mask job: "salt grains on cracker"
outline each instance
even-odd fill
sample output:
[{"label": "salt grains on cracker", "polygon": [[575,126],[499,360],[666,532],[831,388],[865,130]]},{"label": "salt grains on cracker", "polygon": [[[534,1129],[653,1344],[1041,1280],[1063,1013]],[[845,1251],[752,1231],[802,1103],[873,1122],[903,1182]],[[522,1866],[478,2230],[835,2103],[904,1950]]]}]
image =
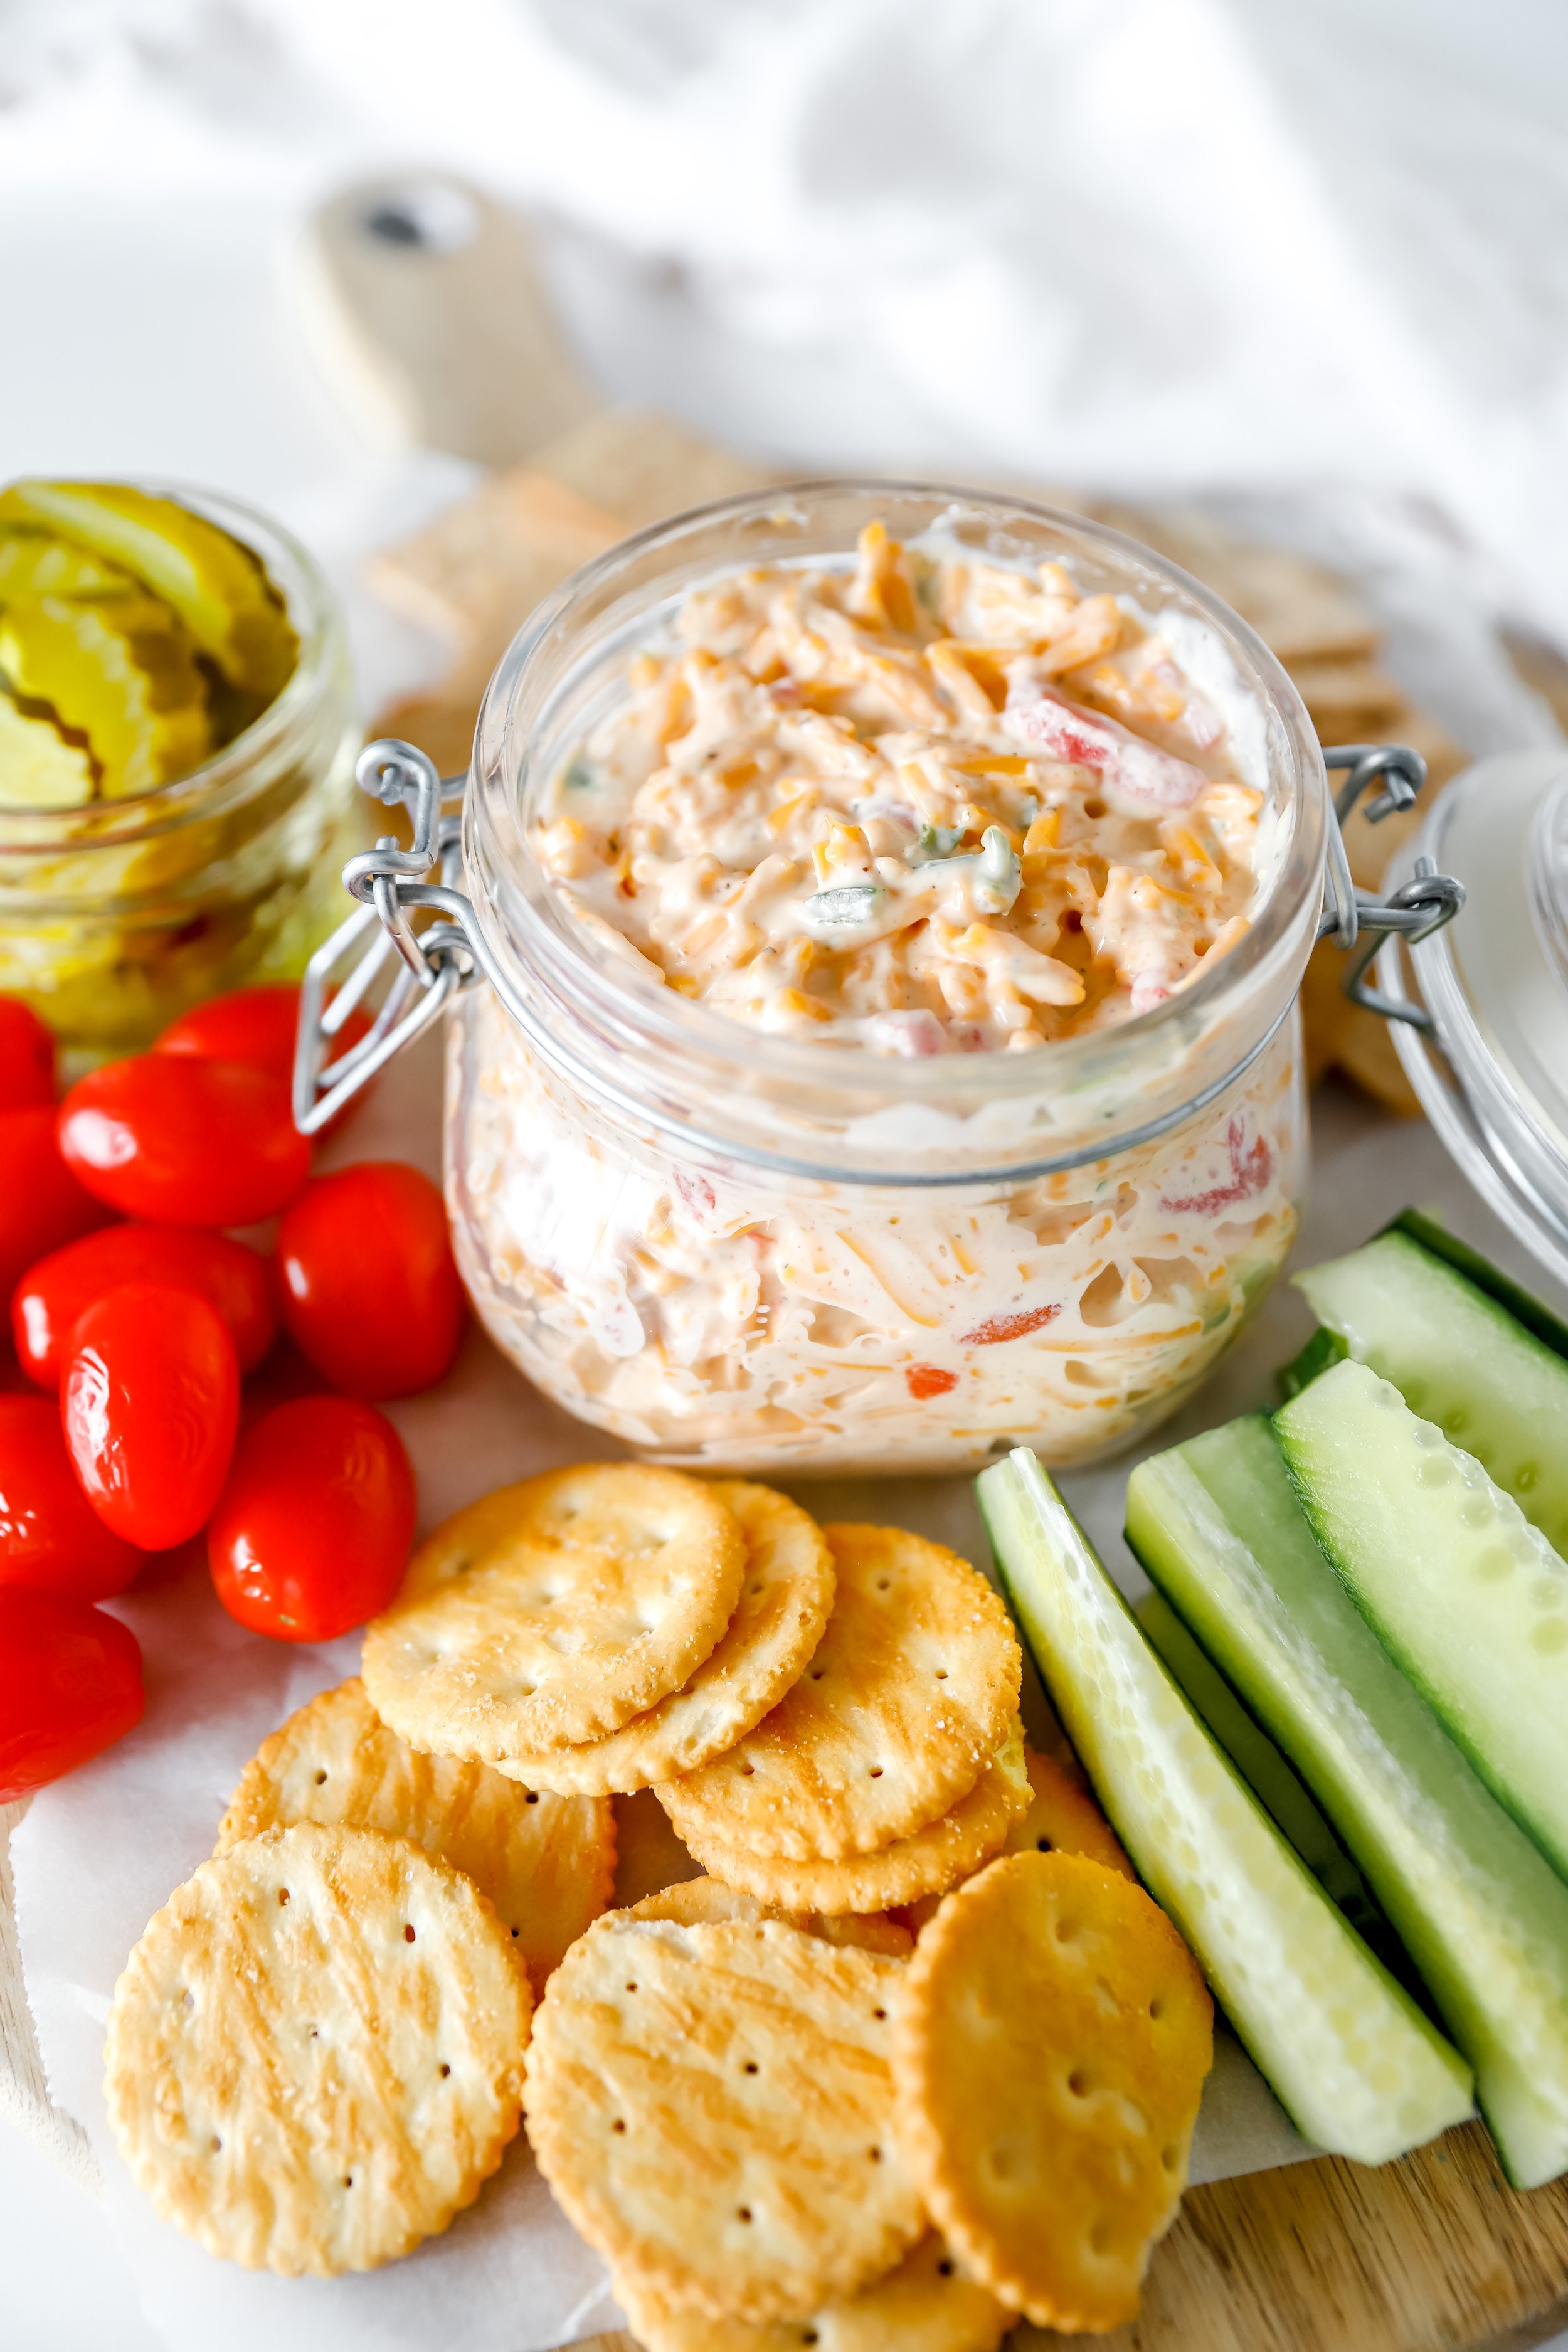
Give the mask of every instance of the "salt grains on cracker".
[{"label": "salt grains on cracker", "polygon": [[393,1606],[366,1628],[361,1671],[376,1712],[416,1748],[492,1762],[531,1747],[601,1738],[680,1686],[721,1640],[740,1597],[747,1548],[735,1516],[710,1487],[676,1471],[631,1464],[591,1464],[547,1474],[491,1494],[450,1518],[416,1550]]},{"label": "salt grains on cracker", "polygon": [[630,2284],[674,2309],[755,2323],[806,2315],[826,2300],[849,2295],[892,2267],[926,2226],[893,2131],[889,2040],[903,1962],[828,1944],[773,1920],[690,1925],[613,1913],[595,1924],[563,1961],[541,2008],[526,2074],[526,2127],[542,2174],[577,2229]]},{"label": "salt grains on cracker", "polygon": [[597,1742],[514,1751],[500,1769],[531,1788],[562,1791],[627,1793],[697,1769],[731,1747],[784,1697],[818,1646],[833,1604],[835,1583],[832,1558],[821,1529],[797,1504],[764,1486],[739,1480],[711,1482],[710,1491],[733,1511],[747,1545],[747,1559],[739,1603],[718,1644],[681,1687]]},{"label": "salt grains on cracker", "polygon": [[1212,2061],[1212,2003],[1198,1968],[1173,1927],[1150,1898],[1121,1874],[1078,1855],[1033,1853],[1003,1858],[952,1895],[921,1933],[897,2011],[893,2053],[899,2135],[932,2220],[970,2271],[1009,2308],[1061,2331],[1103,2332],[1134,2317],[1150,2251],[1177,2211],[1202,2085]]},{"label": "salt grains on cracker", "polygon": [[512,1936],[536,1993],[566,1950],[611,1901],[616,1862],[616,1826],[608,1799],[531,1794],[483,1764],[417,1753],[379,1719],[356,1677],[317,1696],[268,1738],[241,1775],[219,1832],[216,1853],[273,1828],[306,1820],[405,1836],[473,1881]]},{"label": "salt grains on cracker", "polygon": [[128,2167],[158,2211],[217,2256],[291,2276],[368,2270],[408,2252],[474,2200],[516,2131],[531,1997],[510,1937],[469,1882],[407,1842],[361,1830],[301,1824],[240,1843],[200,1866],[148,1925],[116,1987],[107,2029],[105,2092],[110,2125]]},{"label": "salt grains on cracker", "polygon": [[837,1590],[825,1633],[798,1682],[755,1729],[700,1770],[659,1785],[659,1795],[680,1837],[702,1859],[704,1841],[787,1862],[836,1862],[878,1851],[938,1820],[973,1790],[1018,1704],[1022,1655],[1004,1605],[985,1579],[952,1551],[900,1529],[839,1524],[823,1529],[834,1557]]},{"label": "salt grains on cracker", "polygon": [[819,2305],[806,2319],[753,2326],[674,2310],[648,2288],[616,2274],[613,2289],[645,2352],[799,2352],[813,2347],[816,2352],[994,2352],[1016,2317],[964,2273],[940,2239],[929,2233],[896,2269],[850,2299]]}]

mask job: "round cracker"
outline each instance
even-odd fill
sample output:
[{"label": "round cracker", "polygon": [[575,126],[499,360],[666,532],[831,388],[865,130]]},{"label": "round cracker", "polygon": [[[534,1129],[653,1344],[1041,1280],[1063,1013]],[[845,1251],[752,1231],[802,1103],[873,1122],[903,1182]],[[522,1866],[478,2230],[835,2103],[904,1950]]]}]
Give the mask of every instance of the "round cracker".
[{"label": "round cracker", "polygon": [[150,1923],[117,1983],[107,2028],[105,2091],[110,2122],[127,2165],[157,2210],[218,2257],[291,2276],[367,2270],[405,2253],[472,2201],[516,2132],[531,1998],[510,1937],[469,1881],[407,1841],[356,1829],[300,1824],[239,1844],[202,1864]]},{"label": "round cracker", "polygon": [[393,1606],[366,1628],[361,1670],[377,1713],[416,1748],[494,1763],[521,1750],[605,1737],[680,1685],[721,1639],[739,1597],[746,1553],[736,1517],[710,1488],[678,1471],[625,1463],[584,1465],[544,1475],[491,1494],[450,1518],[416,1551]]},{"label": "round cracker", "polygon": [[805,2319],[753,2326],[674,2310],[644,2284],[615,2276],[612,2289],[645,2352],[798,2352],[814,2346],[817,2352],[994,2352],[1016,2317],[964,2273],[939,2238],[929,2232],[896,2269],[849,2300],[822,2305]]},{"label": "round cracker", "polygon": [[952,1895],[921,1937],[895,2023],[894,2061],[900,2132],[932,2219],[971,2272],[1004,2303],[1042,2326],[1101,2332],[1134,2318],[1148,2254],[1178,2207],[1201,2091],[1212,2057],[1212,2003],[1199,1969],[1173,1926],[1137,1885],[1088,1858],[1058,1852],[1005,1856]]},{"label": "round cracker", "polygon": [[915,1947],[910,1929],[881,1913],[829,1916],[819,1913],[789,1914],[705,1875],[677,1883],[637,1902],[630,1910],[633,1917],[671,1920],[686,1925],[732,1919],[753,1921],[772,1916],[834,1944],[849,1946],[899,1958],[907,1958]]},{"label": "round cracker", "polygon": [[832,1557],[820,1528],[800,1507],[766,1486],[736,1480],[710,1482],[710,1490],[733,1511],[747,1544],[747,1562],[739,1602],[722,1638],[685,1685],[598,1742],[514,1753],[500,1769],[532,1788],[588,1794],[627,1793],[696,1769],[724,1751],[762,1720],[791,1687],[818,1646],[832,1608],[835,1582]]},{"label": "round cracker", "polygon": [[825,1528],[837,1575],[836,1597],[825,1634],[801,1678],[755,1729],[701,1770],[660,1785],[659,1795],[679,1835],[695,1853],[703,1835],[737,1849],[794,1862],[836,1861],[883,1848],[942,1817],[973,1789],[1019,1702],[1021,1653],[1005,1606],[984,1577],[952,1551],[903,1530],[842,1524]]},{"label": "round cracker", "polygon": [[223,1821],[215,1851],[220,1855],[243,1840],[302,1820],[409,1836],[427,1853],[472,1879],[509,1930],[537,1990],[568,1948],[611,1902],[616,1861],[616,1827],[608,1800],[530,1794],[484,1764],[417,1753],[380,1720],[357,1677],[320,1694],[271,1735],[247,1766]]},{"label": "round cracker", "polygon": [[1011,1823],[1025,1812],[1028,1801],[1021,1726],[1016,1717],[1007,1736],[973,1788],[947,1816],[879,1852],[837,1862],[795,1863],[755,1854],[701,1834],[691,1842],[691,1851],[712,1877],[792,1914],[812,1911],[832,1916],[886,1910],[948,1891],[1001,1853]]},{"label": "round cracker", "polygon": [[540,2168],[576,2228],[624,2275],[676,2308],[757,2322],[805,2315],[830,2297],[850,2294],[893,2265],[926,2226],[893,2134],[888,2053],[897,1989],[905,1963],[823,1943],[775,1920],[690,1925],[613,1913],[595,1924],[565,1958],[540,2011],[527,2070],[525,2120]]},{"label": "round cracker", "polygon": [[1029,1809],[1010,1828],[1004,1850],[1006,1853],[1058,1851],[1087,1856],[1136,1883],[1138,1874],[1095,1801],[1052,1760],[1026,1747],[1024,1759],[1030,1789]]}]

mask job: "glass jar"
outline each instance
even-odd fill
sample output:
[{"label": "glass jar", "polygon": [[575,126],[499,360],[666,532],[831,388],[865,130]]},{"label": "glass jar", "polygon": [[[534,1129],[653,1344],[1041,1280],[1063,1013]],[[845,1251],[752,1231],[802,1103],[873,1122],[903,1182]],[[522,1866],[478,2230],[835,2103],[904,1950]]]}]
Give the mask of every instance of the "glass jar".
[{"label": "glass jar", "polygon": [[181,1012],[207,996],[253,982],[295,978],[346,906],[340,877],[343,861],[369,837],[363,802],[353,790],[353,760],[362,738],[343,627],[333,594],[310,555],[286,532],[240,504],[206,493],[148,484],[208,518],[252,550],[284,598],[300,645],[296,668],[275,702],[220,752],[186,776],[136,796],[67,809],[0,809],[0,993],[23,997],[58,1034],[68,1070],[143,1046]]},{"label": "glass jar", "polygon": [[[1329,812],[1322,759],[1299,697],[1260,640],[1198,584],[1115,532],[1018,502],[934,486],[823,484],[734,499],[644,533],[585,569],[535,615],[496,672],[481,713],[462,830],[469,930],[489,979],[459,997],[449,1034],[446,1155],[455,1248],[479,1316],[500,1346],[547,1395],[658,1461],[776,1475],[967,1470],[1022,1441],[1055,1467],[1081,1465],[1142,1437],[1205,1377],[1268,1287],[1290,1246],[1306,1170],[1306,1117],[1296,989],[1319,926]],[[1182,658],[1228,711],[1238,761],[1265,795],[1263,870],[1245,937],[1152,1011],[1024,1055],[974,1054],[906,1060],[763,1034],[664,986],[563,913],[529,845],[530,811],[563,759],[616,701],[628,655],[661,633],[689,586],[737,563],[851,562],[859,530],[876,518],[906,541],[935,527],[1002,561],[1067,562],[1084,594],[1110,589],[1182,637]]]}]

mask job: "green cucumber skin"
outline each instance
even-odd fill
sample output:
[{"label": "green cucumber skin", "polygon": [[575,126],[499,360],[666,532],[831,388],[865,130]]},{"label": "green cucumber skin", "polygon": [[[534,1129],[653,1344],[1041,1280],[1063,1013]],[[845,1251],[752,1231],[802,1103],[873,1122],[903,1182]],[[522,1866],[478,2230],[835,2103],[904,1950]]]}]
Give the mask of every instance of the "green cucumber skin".
[{"label": "green cucumber skin", "polygon": [[1413,1412],[1436,1423],[1476,1459],[1558,1549],[1568,1553],[1568,1363],[1523,1327],[1499,1302],[1405,1232],[1390,1230],[1352,1255],[1292,1276],[1323,1325],[1344,1340],[1350,1356],[1395,1385]]},{"label": "green cucumber skin", "polygon": [[[1033,1454],[1022,1449],[981,1475],[976,1486],[1005,1594],[1054,1705],[1106,1810],[1150,1890],[1182,1929],[1243,2042],[1300,2129],[1321,2147],[1375,2165],[1430,2138],[1470,2112],[1471,2072],[1370,1952],[1325,1895],[1185,1701]],[[1385,2067],[1394,2081],[1372,2081]]]},{"label": "green cucumber skin", "polygon": [[1348,1361],[1321,1378],[1274,1417],[1274,1431],[1312,1534],[1385,1649],[1421,1694],[1495,1796],[1547,1855],[1561,1877],[1568,1877],[1568,1565],[1476,1461],[1410,1410],[1395,1387],[1359,1362]]},{"label": "green cucumber skin", "polygon": [[1277,1385],[1282,1401],[1288,1402],[1334,1363],[1345,1360],[1350,1351],[1345,1342],[1337,1332],[1321,1327],[1293,1359],[1280,1369],[1277,1376]]},{"label": "green cucumber skin", "polygon": [[1156,1588],[1133,1603],[1137,1622],[1197,1716],[1322,1888],[1392,1976],[1441,2025],[1421,1978],[1359,1871],[1284,1753],[1249,1713],[1244,1700],[1161,1590]]},{"label": "green cucumber skin", "polygon": [[1415,1208],[1406,1208],[1384,1230],[1405,1234],[1465,1277],[1500,1305],[1555,1354],[1568,1360],[1568,1325],[1542,1301],[1430,1215]]},{"label": "green cucumber skin", "polygon": [[1489,1790],[1364,1620],[1311,1536],[1268,1423],[1257,1416],[1219,1429],[1137,1465],[1129,1486],[1129,1538],[1153,1581],[1218,1659],[1324,1807],[1426,1979],[1449,2032],[1476,2071],[1479,2100],[1513,2185],[1534,2188],[1568,2168],[1568,1887]]}]

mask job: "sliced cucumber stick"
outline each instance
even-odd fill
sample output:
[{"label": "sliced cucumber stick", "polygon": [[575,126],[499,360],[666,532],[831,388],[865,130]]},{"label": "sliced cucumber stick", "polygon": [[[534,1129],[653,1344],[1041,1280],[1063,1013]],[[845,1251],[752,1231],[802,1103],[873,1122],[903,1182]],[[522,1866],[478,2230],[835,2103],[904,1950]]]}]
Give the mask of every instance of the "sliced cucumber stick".
[{"label": "sliced cucumber stick", "polygon": [[1568,1364],[1494,1298],[1407,1234],[1391,1230],[1347,1257],[1306,1270],[1293,1278],[1325,1327],[1343,1341],[1351,1357],[1394,1385],[1409,1406],[1476,1458],[1552,1544],[1568,1552]]},{"label": "sliced cucumber stick", "polygon": [[1152,1892],[1182,1929],[1240,2036],[1298,2126],[1321,2147],[1379,2164],[1430,2138],[1470,2112],[1470,2071],[1369,1951],[1323,1893],[1195,1716],[1157,1656],[1035,1455],[1021,1449],[978,1478],[979,1497],[1014,1612],[1064,1724],[1109,1814]]},{"label": "sliced cucumber stick", "polygon": [[1557,1355],[1568,1358],[1568,1325],[1546,1304],[1448,1230],[1436,1217],[1415,1208],[1406,1208],[1393,1221],[1389,1230],[1405,1233],[1495,1300]]},{"label": "sliced cucumber stick", "polygon": [[1140,1559],[1300,1772],[1351,1850],[1419,1969],[1454,2038],[1476,2071],[1479,2099],[1512,2181],[1533,2188],[1568,2168],[1568,1887],[1496,1801],[1361,1615],[1312,1538],[1267,1423],[1255,1417],[1210,1433],[1136,1467],[1128,1486],[1128,1532]]},{"label": "sliced cucumber stick", "polygon": [[1133,1603],[1138,1623],[1201,1720],[1321,1885],[1393,1973],[1399,1977],[1388,1928],[1360,1873],[1280,1748],[1260,1727],[1231,1684],[1160,1590],[1153,1590]]},{"label": "sliced cucumber stick", "polygon": [[1311,1529],[1363,1615],[1510,1812],[1528,1830],[1561,1873],[1568,1875],[1568,1565],[1473,1458],[1411,1411],[1395,1388],[1360,1362],[1345,1362],[1325,1374],[1275,1416],[1274,1429]]}]

